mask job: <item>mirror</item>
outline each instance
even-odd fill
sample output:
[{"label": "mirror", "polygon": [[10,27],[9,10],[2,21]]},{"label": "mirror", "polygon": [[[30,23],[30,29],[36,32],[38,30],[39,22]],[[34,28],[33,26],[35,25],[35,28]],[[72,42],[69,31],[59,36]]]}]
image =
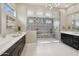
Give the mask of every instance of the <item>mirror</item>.
[{"label": "mirror", "polygon": [[70,26],[72,29],[72,31],[79,31],[79,12],[74,12],[76,13],[73,13],[69,15],[68,16],[68,22],[72,23],[71,24]]},{"label": "mirror", "polygon": [[72,14],[72,29],[75,31],[79,31],[79,12],[75,12],[77,13]]},{"label": "mirror", "polygon": [[73,20],[72,23],[72,28],[77,31],[79,31],[79,19],[75,20]]},{"label": "mirror", "polygon": [[7,15],[6,18],[6,26],[7,32],[8,34],[13,33],[14,33],[18,30],[17,29],[16,19],[15,19],[12,17]]}]

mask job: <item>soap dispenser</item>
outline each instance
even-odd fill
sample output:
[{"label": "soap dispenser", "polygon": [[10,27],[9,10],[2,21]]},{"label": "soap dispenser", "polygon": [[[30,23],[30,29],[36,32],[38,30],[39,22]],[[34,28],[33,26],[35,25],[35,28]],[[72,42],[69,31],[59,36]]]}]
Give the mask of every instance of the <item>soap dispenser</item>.
[{"label": "soap dispenser", "polygon": [[21,28],[22,27],[18,26],[18,33],[21,34]]}]

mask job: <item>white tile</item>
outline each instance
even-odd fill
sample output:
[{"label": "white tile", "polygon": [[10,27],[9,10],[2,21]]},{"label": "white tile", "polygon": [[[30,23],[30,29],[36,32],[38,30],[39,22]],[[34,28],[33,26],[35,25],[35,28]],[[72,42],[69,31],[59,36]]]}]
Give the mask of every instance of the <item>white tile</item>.
[{"label": "white tile", "polygon": [[[79,55],[79,51],[78,51],[71,47],[65,44],[57,42],[51,42],[49,43],[40,43],[26,44],[26,45],[22,53],[22,56],[78,56]],[[42,41],[41,40],[41,42],[42,42]],[[43,40],[43,42],[44,42],[44,41]]]}]

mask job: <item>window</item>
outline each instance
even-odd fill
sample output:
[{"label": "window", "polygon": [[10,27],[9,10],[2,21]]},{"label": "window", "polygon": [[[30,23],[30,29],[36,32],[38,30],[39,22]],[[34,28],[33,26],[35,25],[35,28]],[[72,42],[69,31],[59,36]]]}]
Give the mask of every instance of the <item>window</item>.
[{"label": "window", "polygon": [[33,20],[31,19],[29,19],[29,24],[33,23]]},{"label": "window", "polygon": [[48,23],[52,23],[52,21],[50,20],[46,20],[47,25]]},{"label": "window", "polygon": [[27,16],[34,16],[34,12],[31,10],[27,10]]},{"label": "window", "polygon": [[39,16],[43,16],[43,12],[36,12],[36,14],[39,18]]},{"label": "window", "polygon": [[50,13],[45,13],[45,17],[52,17],[52,14]]},{"label": "window", "polygon": [[16,14],[14,10],[10,4],[6,3],[5,3],[3,8],[4,12],[5,12],[14,16],[16,16]]}]

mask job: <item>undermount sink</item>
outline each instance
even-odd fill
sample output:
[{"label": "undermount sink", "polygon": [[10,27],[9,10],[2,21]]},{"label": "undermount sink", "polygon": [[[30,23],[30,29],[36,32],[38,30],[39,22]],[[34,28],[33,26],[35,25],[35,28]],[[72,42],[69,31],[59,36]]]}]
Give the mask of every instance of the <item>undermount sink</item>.
[{"label": "undermount sink", "polygon": [[79,35],[79,32],[72,32],[72,34],[77,35]]},{"label": "undermount sink", "polygon": [[12,37],[17,37],[21,35],[21,33],[15,33],[17,34],[13,34]]},{"label": "undermount sink", "polygon": [[75,34],[79,34],[79,32],[72,32]]},{"label": "undermount sink", "polygon": [[20,35],[12,35],[12,37],[18,37]]}]

